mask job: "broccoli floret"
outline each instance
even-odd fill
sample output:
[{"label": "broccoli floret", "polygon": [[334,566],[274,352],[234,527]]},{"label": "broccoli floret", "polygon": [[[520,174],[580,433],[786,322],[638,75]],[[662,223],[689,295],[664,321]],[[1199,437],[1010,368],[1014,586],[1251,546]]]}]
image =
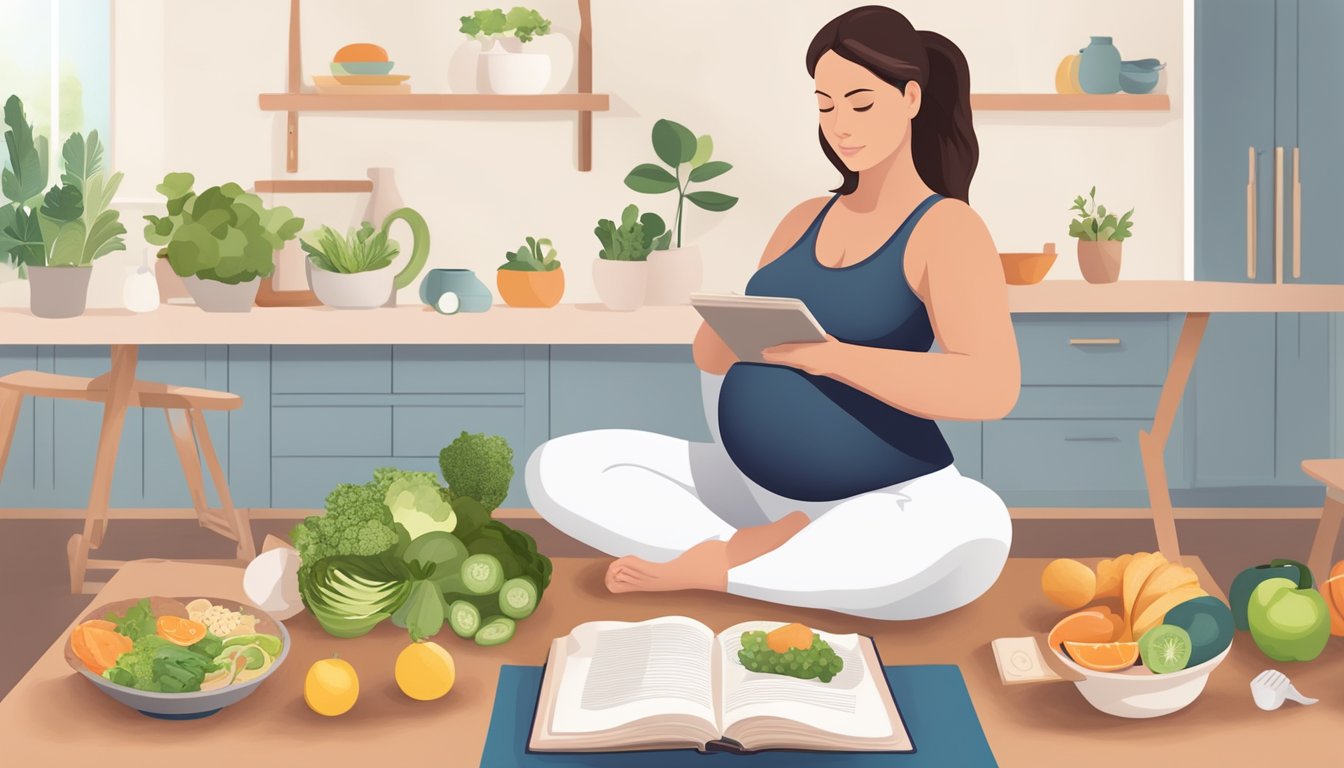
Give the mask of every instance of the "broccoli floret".
[{"label": "broccoli floret", "polygon": [[167,640],[156,635],[148,635],[136,641],[131,651],[121,654],[117,659],[115,666],[104,671],[104,677],[120,685],[147,691],[159,691],[159,687],[154,681],[153,668],[156,651],[169,644]]},{"label": "broccoli floret", "polygon": [[513,451],[504,436],[469,433],[464,430],[452,443],[439,453],[440,467],[452,498],[467,497],[477,501],[489,512],[497,508],[507,496],[514,472]]},{"label": "broccoli floret", "polygon": [[389,486],[385,500],[394,521],[404,527],[412,540],[432,531],[454,532],[457,520],[452,505],[442,494],[439,483],[432,473],[407,473]]},{"label": "broccoli floret", "polygon": [[392,518],[376,481],[364,485],[340,484],[326,498],[326,514],[308,517],[292,530],[291,539],[300,556],[301,571],[324,558],[341,555],[372,556],[387,550],[397,543],[397,535]]}]

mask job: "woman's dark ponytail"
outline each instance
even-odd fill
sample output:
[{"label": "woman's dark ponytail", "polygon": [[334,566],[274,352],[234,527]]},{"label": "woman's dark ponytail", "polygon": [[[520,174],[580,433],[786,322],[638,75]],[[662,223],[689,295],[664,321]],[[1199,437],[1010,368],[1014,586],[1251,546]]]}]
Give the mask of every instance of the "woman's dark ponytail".
[{"label": "woman's dark ponytail", "polygon": [[912,152],[917,170],[926,184],[940,194],[966,202],[968,198],[970,184],[978,162],[978,143],[972,122],[968,65],[960,49],[943,35],[926,30],[918,32],[927,53],[928,71],[923,89],[921,107],[912,124]]},{"label": "woman's dark ponytail", "polygon": [[[917,31],[903,14],[886,6],[862,6],[835,18],[821,28],[809,46],[806,59],[808,74],[814,77],[818,60],[829,50],[858,64],[903,91],[909,82],[917,82],[922,88],[922,105],[912,124],[911,148],[915,167],[926,184],[938,194],[968,202],[969,187],[978,162],[978,144],[971,116],[969,71],[966,59],[958,47],[944,36],[930,31]],[[842,185],[834,191],[847,194],[857,189],[858,173],[848,169],[819,129],[818,134],[823,151],[843,177]]]}]

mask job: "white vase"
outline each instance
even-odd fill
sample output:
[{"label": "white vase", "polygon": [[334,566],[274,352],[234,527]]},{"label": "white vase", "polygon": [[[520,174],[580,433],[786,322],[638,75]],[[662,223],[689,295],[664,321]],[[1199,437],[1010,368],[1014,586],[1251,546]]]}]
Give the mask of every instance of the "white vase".
[{"label": "white vase", "polygon": [[371,309],[387,305],[389,296],[394,295],[394,280],[398,272],[391,266],[372,271],[348,274],[331,272],[310,265],[308,279],[317,298],[326,306],[342,309]]},{"label": "white vase", "polygon": [[649,265],[648,261],[634,261],[612,260],[598,258],[593,263],[593,276],[594,284],[600,299],[607,308],[617,311],[633,311],[643,306],[648,285]]},{"label": "white vase", "polygon": [[498,44],[480,55],[481,65],[486,74],[484,81],[491,93],[517,95],[544,93],[549,83],[552,69],[551,57],[544,53],[533,53],[513,52]]},{"label": "white vase", "polygon": [[645,299],[646,305],[689,305],[689,295],[700,289],[703,277],[703,265],[699,245],[691,245],[686,247],[652,251],[648,257],[649,268],[647,293]]},{"label": "white vase", "polygon": [[123,285],[123,304],[127,310],[137,313],[144,313],[156,310],[160,304],[160,299],[157,281],[153,267],[146,265],[134,267],[125,267],[126,275]]}]

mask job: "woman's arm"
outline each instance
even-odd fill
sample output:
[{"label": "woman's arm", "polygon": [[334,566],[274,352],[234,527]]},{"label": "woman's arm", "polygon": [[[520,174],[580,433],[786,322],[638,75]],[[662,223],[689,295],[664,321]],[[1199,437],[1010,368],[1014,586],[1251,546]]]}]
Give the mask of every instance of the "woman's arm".
[{"label": "woman's arm", "polygon": [[[796,206],[782,219],[766,246],[756,269],[761,268],[777,258],[799,240],[829,198],[822,197],[808,200]],[[738,361],[736,356],[708,324],[702,322],[693,344],[693,359],[699,370],[718,375],[725,374],[732,364]]]},{"label": "woman's arm", "polygon": [[990,420],[1004,417],[1016,403],[1020,387],[1020,362],[1008,304],[1007,289],[997,250],[983,222],[966,204],[947,199],[928,211],[907,247],[907,258],[923,262],[922,279],[917,287],[928,309],[941,352],[913,352],[852,345],[833,340],[810,344],[782,345],[766,351],[765,361],[792,365],[813,374],[832,377],[904,411],[929,419]]}]

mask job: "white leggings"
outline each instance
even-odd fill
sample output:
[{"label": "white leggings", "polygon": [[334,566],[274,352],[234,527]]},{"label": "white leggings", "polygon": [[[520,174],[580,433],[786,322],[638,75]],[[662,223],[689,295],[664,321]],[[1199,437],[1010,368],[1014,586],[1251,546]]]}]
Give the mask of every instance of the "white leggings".
[{"label": "white leggings", "polygon": [[526,492],[538,513],[561,532],[612,556],[634,555],[654,562],[668,561],[706,539],[728,540],[738,528],[767,524],[799,509],[812,521],[779,548],[728,571],[728,593],[794,606],[825,609],[880,619],[916,619],[946,612],[971,602],[991,587],[1004,566],[1011,543],[1011,522],[1004,502],[991,489],[949,467],[889,487],[834,501],[804,502],[775,495],[739,472],[719,440],[717,405],[722,376],[702,373],[702,397],[714,442],[692,442],[650,432],[622,429],[593,430],[552,438],[532,452],[525,470]]}]

